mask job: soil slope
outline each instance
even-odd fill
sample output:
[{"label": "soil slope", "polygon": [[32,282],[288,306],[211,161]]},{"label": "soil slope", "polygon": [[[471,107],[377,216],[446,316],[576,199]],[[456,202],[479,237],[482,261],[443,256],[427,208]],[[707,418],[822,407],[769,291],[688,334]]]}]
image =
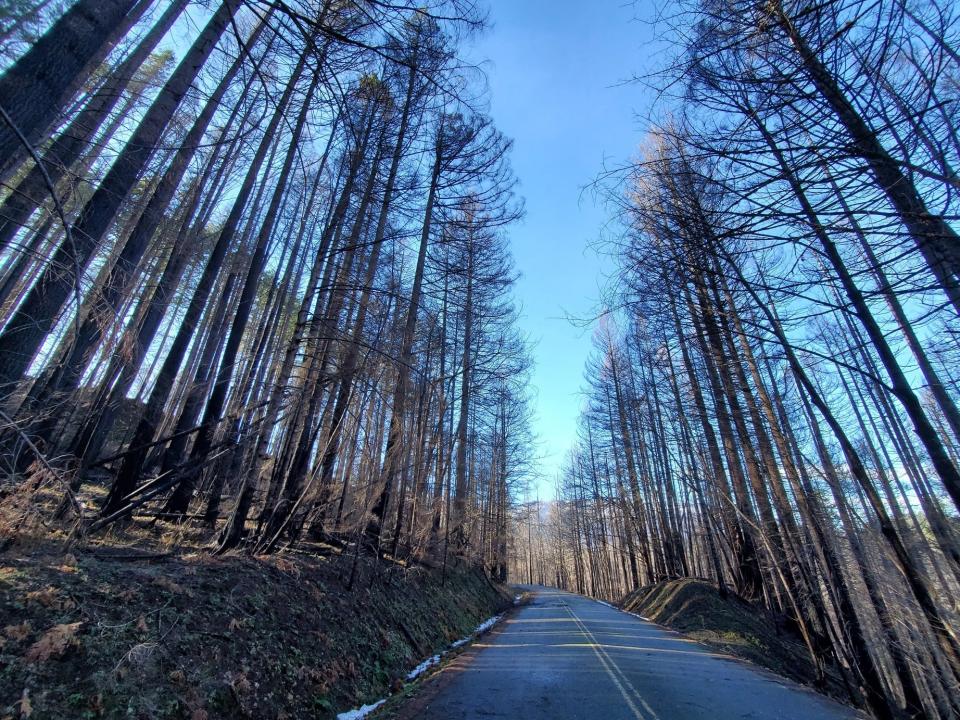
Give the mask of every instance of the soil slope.
[{"label": "soil slope", "polygon": [[470,632],[480,622],[509,604],[509,595],[491,584],[479,570],[458,565],[445,571],[362,559],[351,587],[352,558],[326,547],[326,555],[235,556],[215,557],[205,554],[170,556],[115,552],[102,547],[67,554],[15,547],[0,555],[0,718],[130,718],[210,720],[217,718],[323,718],[387,694],[420,660]]}]

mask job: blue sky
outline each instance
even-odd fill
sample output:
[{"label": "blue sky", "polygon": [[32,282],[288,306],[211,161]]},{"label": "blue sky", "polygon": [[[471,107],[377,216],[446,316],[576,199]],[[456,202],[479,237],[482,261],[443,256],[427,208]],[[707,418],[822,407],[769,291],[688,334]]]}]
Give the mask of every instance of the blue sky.
[{"label": "blue sky", "polygon": [[472,49],[477,58],[488,58],[492,116],[500,129],[514,140],[513,165],[526,201],[527,217],[510,231],[512,247],[521,276],[515,292],[523,308],[522,326],[534,342],[535,430],[540,439],[540,497],[550,496],[556,474],[575,439],[584,364],[591,349],[591,330],[572,325],[564,315],[589,316],[594,310],[609,262],[587,247],[599,236],[609,213],[584,189],[607,164],[621,163],[632,154],[643,133],[636,114],[647,110],[651,99],[638,84],[622,84],[630,75],[648,69],[650,26],[633,20],[644,15],[644,6],[618,0],[490,0],[492,28]]}]

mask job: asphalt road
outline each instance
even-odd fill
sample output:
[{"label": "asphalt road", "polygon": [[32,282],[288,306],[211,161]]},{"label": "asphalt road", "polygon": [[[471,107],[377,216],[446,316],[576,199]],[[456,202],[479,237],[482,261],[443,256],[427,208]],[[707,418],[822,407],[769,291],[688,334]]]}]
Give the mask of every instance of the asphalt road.
[{"label": "asphalt road", "polygon": [[826,720],[864,718],[860,714],[817,694],[634,617],[584,597],[546,588],[532,588],[533,601],[512,613],[506,621],[453,662],[409,709],[422,720],[515,718],[525,720],[725,720],[729,719]]}]

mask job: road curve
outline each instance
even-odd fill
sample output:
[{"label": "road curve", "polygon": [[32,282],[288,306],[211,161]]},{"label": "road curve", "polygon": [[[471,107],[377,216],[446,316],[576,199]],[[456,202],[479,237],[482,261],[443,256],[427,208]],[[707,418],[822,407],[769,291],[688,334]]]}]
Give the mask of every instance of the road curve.
[{"label": "road curve", "polygon": [[401,716],[433,720],[516,718],[524,720],[725,720],[729,719],[802,720],[862,719],[866,716],[780,678],[723,655],[652,624],[581,596],[546,588],[532,588],[533,601],[514,612],[503,624],[450,664],[432,688],[428,687]]}]

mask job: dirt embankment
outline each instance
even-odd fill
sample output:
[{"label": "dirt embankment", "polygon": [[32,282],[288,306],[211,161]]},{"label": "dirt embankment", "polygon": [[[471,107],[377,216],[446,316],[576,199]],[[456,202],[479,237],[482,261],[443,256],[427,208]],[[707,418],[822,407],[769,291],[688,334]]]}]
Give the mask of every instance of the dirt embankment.
[{"label": "dirt embankment", "polygon": [[695,640],[750,662],[842,700],[849,700],[836,669],[826,668],[825,682],[818,683],[817,673],[802,639],[785,617],[778,616],[757,605],[732,594],[722,597],[714,585],[700,580],[680,579],[643,587],[627,595],[620,603],[622,608],[677,631]]},{"label": "dirt embankment", "polygon": [[326,556],[305,555],[212,557],[208,555],[150,556],[117,553],[103,547],[66,555],[14,547],[0,555],[0,718],[129,718],[209,720],[216,718],[325,718],[398,689],[407,672],[425,657],[472,631],[478,623],[509,605],[510,597],[474,569],[458,565],[441,570],[362,560],[351,588],[352,558],[329,550]]}]

